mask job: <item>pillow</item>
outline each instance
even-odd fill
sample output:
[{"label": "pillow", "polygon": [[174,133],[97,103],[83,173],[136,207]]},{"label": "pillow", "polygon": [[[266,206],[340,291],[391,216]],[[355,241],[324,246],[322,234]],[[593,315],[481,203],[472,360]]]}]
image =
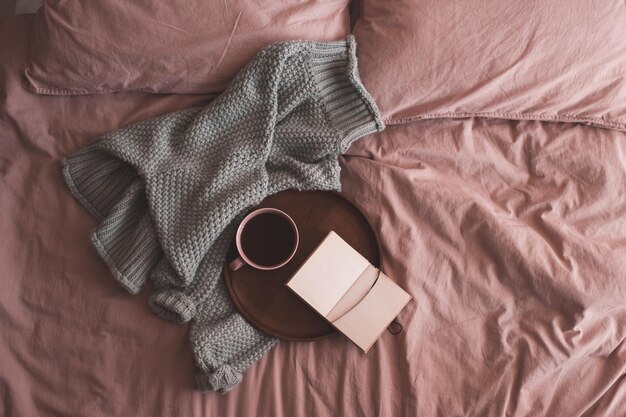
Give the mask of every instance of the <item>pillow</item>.
[{"label": "pillow", "polygon": [[293,39],[302,39],[326,41],[344,38],[349,32],[349,0],[186,0],[174,1],[152,0],[45,0],[33,23],[29,57],[23,69],[26,87],[37,93],[59,95],[102,93],[134,90],[163,93],[210,93],[222,91],[232,78],[263,47],[270,42]]},{"label": "pillow", "polygon": [[358,52],[362,80],[375,99],[388,125],[425,118],[473,116],[579,122],[626,130],[626,2],[622,0],[579,0],[557,1],[534,0],[362,0],[362,15],[356,23],[354,31],[359,45]]}]

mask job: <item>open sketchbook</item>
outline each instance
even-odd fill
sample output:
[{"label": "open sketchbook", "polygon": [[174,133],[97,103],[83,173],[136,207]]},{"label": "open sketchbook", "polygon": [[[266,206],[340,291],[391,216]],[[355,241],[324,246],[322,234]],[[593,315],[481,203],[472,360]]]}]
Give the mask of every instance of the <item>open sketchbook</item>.
[{"label": "open sketchbook", "polygon": [[366,259],[332,230],[286,285],[315,310],[364,351],[368,350],[409,301],[412,297],[378,269],[369,263]]}]

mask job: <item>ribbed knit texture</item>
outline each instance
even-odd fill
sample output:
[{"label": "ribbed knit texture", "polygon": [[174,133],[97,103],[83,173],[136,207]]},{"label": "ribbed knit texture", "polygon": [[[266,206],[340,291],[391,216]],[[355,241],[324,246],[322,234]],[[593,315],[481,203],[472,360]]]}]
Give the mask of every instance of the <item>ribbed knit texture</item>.
[{"label": "ribbed knit texture", "polygon": [[277,341],[254,328],[234,309],[221,276],[226,254],[237,227],[245,212],[271,194],[287,189],[310,190],[340,190],[338,157],[355,139],[384,128],[375,104],[358,79],[354,38],[326,43],[295,41],[272,44],[264,49],[235,79],[225,92],[206,107],[187,109],[136,124],[110,134],[64,159],[64,177],[73,195],[101,222],[90,238],[120,284],[132,294],[137,293],[148,278],[159,289],[150,299],[151,308],[161,317],[182,323],[192,320],[190,334],[198,371],[196,381],[202,390],[227,391],[241,380],[241,373],[272,347]]}]

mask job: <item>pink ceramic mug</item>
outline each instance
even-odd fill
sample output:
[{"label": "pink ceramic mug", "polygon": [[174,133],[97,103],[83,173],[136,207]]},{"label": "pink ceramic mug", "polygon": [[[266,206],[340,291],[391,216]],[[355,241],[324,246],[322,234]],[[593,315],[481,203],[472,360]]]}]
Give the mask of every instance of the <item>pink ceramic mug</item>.
[{"label": "pink ceramic mug", "polygon": [[299,242],[299,234],[296,224],[290,216],[281,210],[273,208],[262,208],[253,211],[246,216],[238,227],[236,235],[236,245],[239,255],[236,259],[229,264],[230,269],[234,271],[247,264],[259,270],[272,270],[282,267],[292,259],[296,252]]}]

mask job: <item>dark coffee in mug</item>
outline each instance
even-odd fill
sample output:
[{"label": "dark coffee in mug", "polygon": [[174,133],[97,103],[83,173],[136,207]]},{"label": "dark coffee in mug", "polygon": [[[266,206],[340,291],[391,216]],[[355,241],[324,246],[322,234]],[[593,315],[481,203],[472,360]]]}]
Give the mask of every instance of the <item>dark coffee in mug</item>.
[{"label": "dark coffee in mug", "polygon": [[245,225],[241,233],[241,246],[246,256],[253,262],[259,265],[270,267],[282,263],[292,255],[297,239],[296,232],[288,219],[281,215],[273,212],[262,213],[250,219]]}]

